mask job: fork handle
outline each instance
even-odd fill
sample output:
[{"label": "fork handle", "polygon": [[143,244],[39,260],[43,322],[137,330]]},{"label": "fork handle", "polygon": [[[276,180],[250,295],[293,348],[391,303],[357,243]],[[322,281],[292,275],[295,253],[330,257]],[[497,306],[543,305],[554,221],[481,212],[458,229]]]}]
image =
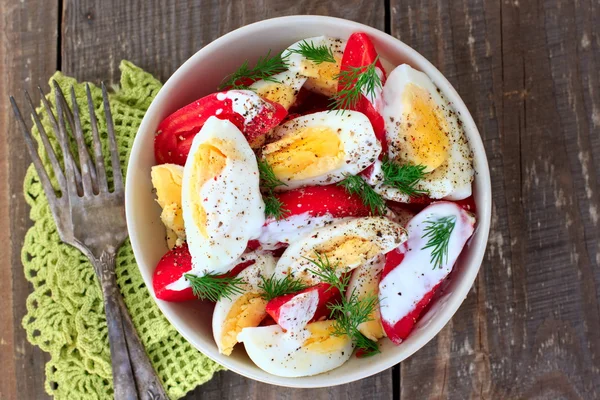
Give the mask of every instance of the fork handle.
[{"label": "fork handle", "polygon": [[99,275],[103,294],[110,349],[114,391],[114,400],[137,400],[138,397],[130,361],[118,299],[120,295],[115,275],[115,253],[104,250],[101,254],[99,258],[91,257],[94,266]]},{"label": "fork handle", "polygon": [[169,399],[150,361],[133,324],[130,315],[124,302],[122,296],[118,296],[122,319],[130,358],[139,394],[141,400],[167,400]]}]

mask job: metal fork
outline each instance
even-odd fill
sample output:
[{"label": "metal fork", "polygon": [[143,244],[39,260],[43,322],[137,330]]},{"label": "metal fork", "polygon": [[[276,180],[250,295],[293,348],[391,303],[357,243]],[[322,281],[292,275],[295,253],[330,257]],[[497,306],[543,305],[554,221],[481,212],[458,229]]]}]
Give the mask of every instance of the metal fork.
[{"label": "metal fork", "polygon": [[[115,259],[117,251],[127,237],[127,228],[124,213],[124,190],[118,152],[106,87],[102,83],[102,91],[113,175],[113,191],[109,190],[108,181],[91,93],[87,84],[86,91],[92,130],[94,160],[93,164],[85,143],[74,88],[71,86],[72,114],[59,84],[53,80],[56,104],[56,118],[41,89],[42,102],[59,142],[63,157],[64,173],[29,95],[25,92],[34,122],[40,133],[41,139],[58,183],[59,193],[55,191],[39,156],[32,136],[13,97],[9,97],[13,110],[23,133],[28,149],[46,195],[62,241],[75,247],[87,256],[93,265],[102,287],[110,347],[115,399],[164,399],[168,398],[146,354],[125,306],[117,285],[115,271]],[[79,166],[70,150],[67,122],[77,144]]]}]

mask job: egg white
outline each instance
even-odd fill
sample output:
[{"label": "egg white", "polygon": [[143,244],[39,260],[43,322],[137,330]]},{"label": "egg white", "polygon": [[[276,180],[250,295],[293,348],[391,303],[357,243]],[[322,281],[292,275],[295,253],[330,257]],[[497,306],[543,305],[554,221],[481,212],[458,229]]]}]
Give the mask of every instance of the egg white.
[{"label": "egg white", "polygon": [[311,351],[302,345],[310,336],[309,332],[304,331],[299,334],[292,335],[285,333],[281,327],[276,325],[253,328],[244,328],[238,336],[238,341],[243,342],[248,355],[257,366],[267,372],[277,376],[290,377],[312,376],[337,368],[349,359],[353,351],[353,345],[351,340],[346,340],[342,346],[337,348],[330,348],[325,351]]},{"label": "egg white", "polygon": [[276,263],[275,259],[271,254],[262,252],[252,252],[243,255],[238,261],[238,264],[250,260],[255,260],[255,263],[247,267],[236,276],[245,282],[239,286],[245,293],[235,293],[228,297],[223,297],[216,302],[212,320],[213,336],[220,352],[222,352],[222,347],[221,340],[226,319],[234,304],[247,292],[262,292],[259,286],[262,282],[261,277],[268,278],[273,274]]},{"label": "egg white", "polygon": [[[425,176],[417,185],[417,189],[427,191],[430,198],[458,200],[471,196],[471,184],[474,174],[472,162],[472,153],[457,115],[448,101],[444,99],[441,93],[428,76],[422,72],[416,70],[406,64],[402,64],[393,70],[389,75],[383,89],[383,96],[384,104],[382,113],[386,124],[386,136],[388,143],[388,155],[392,160],[396,160],[401,163],[412,163],[410,159],[402,159],[404,154],[399,134],[400,126],[398,121],[403,115],[404,105],[402,101],[402,95],[407,85],[414,84],[427,91],[438,108],[442,113],[448,127],[448,136],[450,144],[446,161]],[[387,199],[401,202],[409,202],[409,197],[395,188],[381,184],[377,184],[374,189]]]},{"label": "egg white", "polygon": [[[193,274],[200,276],[210,273],[224,273],[230,270],[245,249],[248,241],[259,236],[265,220],[264,205],[259,188],[259,176],[256,158],[241,131],[231,122],[214,117],[210,117],[199,132],[194,138],[184,170],[182,186],[182,206],[185,229],[193,266]],[[200,145],[214,138],[224,141],[234,149],[233,154],[227,154],[226,164],[219,176],[205,182],[198,193],[191,193],[191,179],[194,179],[194,156]],[[204,237],[194,219],[193,209],[199,202],[207,213],[206,230],[209,238]]]},{"label": "egg white", "polygon": [[[320,282],[320,278],[308,271],[318,269],[310,260],[316,258],[315,250],[321,245],[340,239],[348,237],[360,237],[372,242],[380,248],[380,253],[384,254],[401,245],[406,239],[405,230],[398,224],[383,217],[365,217],[342,221],[322,228],[317,229],[297,242],[293,242],[286,250],[278,261],[275,272],[275,276],[284,277],[289,274],[302,280],[308,284],[316,284]],[[348,271],[358,267],[361,263],[343,265],[340,269],[340,275],[343,270]]]},{"label": "egg white", "polygon": [[340,166],[333,170],[323,172],[316,176],[299,179],[290,178],[284,180],[286,186],[278,186],[276,190],[289,190],[300,187],[312,185],[325,185],[341,181],[348,175],[355,175],[361,172],[375,161],[381,152],[381,145],[377,140],[371,124],[365,115],[356,111],[346,110],[338,113],[324,111],[295,118],[275,128],[272,133],[272,143],[265,146],[263,151],[273,148],[278,140],[285,138],[302,129],[327,127],[337,133],[344,149],[344,159]]}]

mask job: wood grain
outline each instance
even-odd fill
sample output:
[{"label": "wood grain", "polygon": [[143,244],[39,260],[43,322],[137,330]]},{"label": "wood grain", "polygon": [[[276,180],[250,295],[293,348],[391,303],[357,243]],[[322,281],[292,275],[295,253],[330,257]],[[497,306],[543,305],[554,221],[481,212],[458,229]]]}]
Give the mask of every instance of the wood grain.
[{"label": "wood grain", "polygon": [[599,273],[598,182],[600,175],[598,149],[600,139],[598,37],[599,8],[597,2],[582,1],[576,4],[558,1],[533,2],[516,0],[499,2],[463,0],[459,2],[391,0],[391,32],[431,60],[447,77],[465,100],[482,134],[491,168],[494,200],[489,249],[475,286],[451,322],[436,339],[401,365],[401,398],[534,398],[538,399],[575,398],[593,399],[600,397]]},{"label": "wood grain", "polygon": [[29,162],[21,136],[14,121],[8,100],[9,94],[13,94],[19,102],[24,103],[23,90],[28,90],[38,102],[37,85],[44,85],[56,68],[57,46],[57,3],[52,1],[34,0],[26,3],[7,0],[0,0],[0,100],[0,198],[0,241],[2,248],[0,255],[0,292],[2,296],[0,311],[0,363],[2,370],[0,377],[0,399],[41,399],[46,397],[44,390],[44,366],[48,356],[27,342],[21,321],[26,311],[25,301],[32,288],[25,279],[21,262],[21,250],[24,234],[29,226],[28,209],[22,193],[24,175]]},{"label": "wood grain", "polygon": [[[102,79],[115,81],[119,78],[118,65],[121,59],[128,59],[164,81],[188,58],[203,46],[220,36],[241,26],[263,19],[292,14],[318,14],[345,17],[384,30],[384,1],[371,2],[357,1],[348,1],[341,5],[319,1],[297,2],[276,0],[251,2],[224,1],[180,2],[170,7],[164,7],[162,1],[105,1],[101,4],[93,1],[66,0],[64,10],[62,59],[64,72],[79,79],[97,81]],[[230,399],[234,398],[265,399],[285,398],[290,399],[312,398],[316,399],[361,399],[366,392],[382,399],[392,399],[392,374],[390,370],[359,382],[341,386],[335,389],[299,390],[280,388],[252,381],[230,372],[219,373],[215,379],[190,393],[189,399]]]}]

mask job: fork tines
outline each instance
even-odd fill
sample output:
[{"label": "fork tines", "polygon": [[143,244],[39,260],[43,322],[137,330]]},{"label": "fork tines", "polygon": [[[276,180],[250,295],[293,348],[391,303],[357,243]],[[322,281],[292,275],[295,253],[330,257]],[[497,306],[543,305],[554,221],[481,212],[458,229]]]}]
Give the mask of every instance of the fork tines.
[{"label": "fork tines", "polygon": [[[53,85],[55,93],[56,116],[40,87],[40,92],[44,108],[55,136],[58,140],[63,158],[64,172],[61,165],[29,94],[25,91],[25,96],[35,125],[39,132],[42,143],[51,165],[52,172],[46,171],[40,157],[33,137],[12,95],[10,101],[30,154],[46,195],[50,202],[57,200],[57,196],[48,176],[53,173],[57,180],[59,189],[62,194],[68,193],[72,196],[87,196],[108,193],[108,183],[95,109],[89,85],[86,84],[86,94],[91,125],[92,137],[93,162],[85,142],[79,108],[77,104],[74,86],[70,90],[72,112],[58,83],[53,80]],[[118,152],[106,86],[102,82],[103,105],[107,123],[108,142],[111,159],[114,193],[123,193],[123,184]],[[71,132],[76,144],[79,163],[76,162],[70,147],[70,139],[69,132]]]}]

